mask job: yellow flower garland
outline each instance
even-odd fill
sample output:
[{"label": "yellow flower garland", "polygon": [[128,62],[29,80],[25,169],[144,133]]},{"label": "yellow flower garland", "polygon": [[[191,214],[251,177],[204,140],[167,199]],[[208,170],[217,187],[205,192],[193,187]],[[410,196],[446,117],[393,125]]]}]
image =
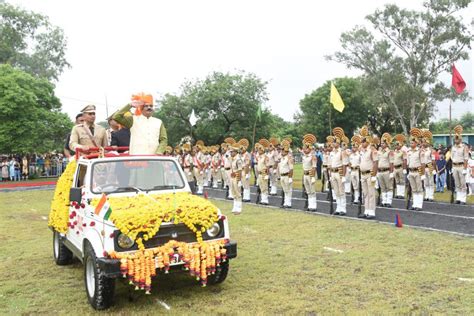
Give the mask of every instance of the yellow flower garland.
[{"label": "yellow flower garland", "polygon": [[156,267],[168,273],[170,265],[176,253],[179,257],[179,261],[184,261],[184,266],[197,280],[201,280],[202,285],[206,286],[208,276],[215,273],[216,269],[221,263],[226,261],[226,249],[224,248],[225,240],[197,243],[199,244],[189,244],[185,242],[179,242],[175,240],[171,240],[163,246],[155,248],[138,251],[134,253],[119,253],[113,252],[109,254],[110,258],[116,259],[120,259],[120,269],[123,277],[128,278],[131,285],[135,285],[135,290],[146,290],[146,294],[150,294],[151,286],[151,278],[156,275]]},{"label": "yellow flower garland", "polygon": [[72,187],[73,181],[74,173],[76,169],[77,162],[73,160],[68,163],[68,164],[65,170],[57,182],[53,199],[50,210],[48,222],[48,226],[53,227],[57,231],[62,233],[66,233],[68,229],[69,211],[69,207],[70,203],[69,199],[70,189]]},{"label": "yellow flower garland", "polygon": [[[128,197],[109,197],[109,201],[112,211],[109,220],[113,222],[120,231],[135,241],[141,250],[145,249],[143,242],[153,237],[158,231],[162,222],[184,223],[189,229],[196,233],[197,241],[202,242],[202,233],[211,227],[218,219],[217,207],[207,200],[186,192],[179,193],[159,194],[147,195],[141,194]],[[98,203],[99,199],[94,199],[90,204],[95,207]]]}]

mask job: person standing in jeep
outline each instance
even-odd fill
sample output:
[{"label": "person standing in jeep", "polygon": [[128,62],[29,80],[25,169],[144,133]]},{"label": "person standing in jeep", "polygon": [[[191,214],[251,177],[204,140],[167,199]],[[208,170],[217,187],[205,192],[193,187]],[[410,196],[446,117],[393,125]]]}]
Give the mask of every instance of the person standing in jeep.
[{"label": "person standing in jeep", "polygon": [[[137,95],[132,96],[132,102],[124,107],[111,117],[118,123],[130,129],[130,145],[129,154],[135,155],[164,154],[167,144],[167,132],[161,120],[152,116],[154,112],[152,95],[146,95],[142,93]],[[136,109],[134,115],[129,111],[133,107]]]}]

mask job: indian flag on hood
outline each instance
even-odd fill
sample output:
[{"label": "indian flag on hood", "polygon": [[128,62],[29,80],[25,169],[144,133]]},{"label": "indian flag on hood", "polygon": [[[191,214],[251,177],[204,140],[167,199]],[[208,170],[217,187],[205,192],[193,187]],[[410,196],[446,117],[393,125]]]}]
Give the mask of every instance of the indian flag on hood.
[{"label": "indian flag on hood", "polygon": [[101,217],[105,220],[108,220],[112,211],[112,210],[108,201],[107,198],[106,194],[103,193],[99,202],[95,209],[95,214]]}]

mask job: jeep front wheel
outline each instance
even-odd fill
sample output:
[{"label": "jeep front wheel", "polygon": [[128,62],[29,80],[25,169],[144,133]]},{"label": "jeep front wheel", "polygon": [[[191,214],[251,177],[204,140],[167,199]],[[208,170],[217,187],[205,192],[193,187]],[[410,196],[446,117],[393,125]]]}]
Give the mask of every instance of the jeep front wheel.
[{"label": "jeep front wheel", "polygon": [[66,265],[70,263],[71,263],[73,255],[71,251],[64,245],[60,238],[60,234],[56,231],[53,231],[53,253],[54,259],[57,265]]},{"label": "jeep front wheel", "polygon": [[229,262],[228,260],[219,264],[221,265],[217,267],[216,266],[216,271],[214,275],[210,275],[208,278],[208,282],[207,283],[211,285],[214,284],[222,283],[226,278],[229,270]]},{"label": "jeep front wheel", "polygon": [[90,245],[86,245],[85,249],[84,268],[84,277],[87,297],[89,302],[94,309],[99,310],[107,309],[113,304],[113,300],[115,288],[115,279],[106,277],[101,271],[97,262],[94,251]]}]

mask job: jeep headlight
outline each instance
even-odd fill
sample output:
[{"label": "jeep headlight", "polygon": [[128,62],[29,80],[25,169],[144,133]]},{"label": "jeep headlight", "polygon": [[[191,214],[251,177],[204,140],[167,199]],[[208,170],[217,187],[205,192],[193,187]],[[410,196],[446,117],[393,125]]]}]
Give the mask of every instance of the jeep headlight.
[{"label": "jeep headlight", "polygon": [[126,235],[121,233],[118,237],[117,240],[118,246],[124,249],[128,249],[130,248],[134,245],[134,241],[129,237]]},{"label": "jeep headlight", "polygon": [[207,231],[207,233],[209,237],[213,238],[219,235],[220,231],[221,230],[219,225],[217,224],[219,223],[214,223]]}]

